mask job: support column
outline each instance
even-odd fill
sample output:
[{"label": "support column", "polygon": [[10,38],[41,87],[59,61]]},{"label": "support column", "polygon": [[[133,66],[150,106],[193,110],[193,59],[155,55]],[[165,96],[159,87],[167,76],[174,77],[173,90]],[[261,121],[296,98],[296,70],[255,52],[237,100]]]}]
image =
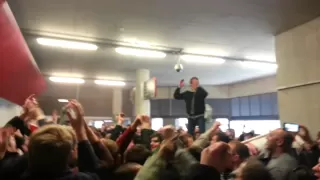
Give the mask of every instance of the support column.
[{"label": "support column", "polygon": [[113,91],[112,106],[112,113],[115,114],[121,113],[123,111],[122,106],[122,89],[120,88],[114,88]]},{"label": "support column", "polygon": [[146,81],[150,79],[150,71],[146,69],[140,69],[136,71],[136,82],[135,101],[135,109],[136,115],[142,114],[151,116],[150,115],[150,100],[146,100],[144,99],[143,84]]},{"label": "support column", "polygon": [[278,67],[277,77],[279,110],[280,119],[284,122],[299,123],[297,124],[305,125],[310,131],[313,138],[319,130],[320,124],[320,73],[319,69],[320,65],[320,17],[307,23],[294,28],[276,36],[276,52]]}]

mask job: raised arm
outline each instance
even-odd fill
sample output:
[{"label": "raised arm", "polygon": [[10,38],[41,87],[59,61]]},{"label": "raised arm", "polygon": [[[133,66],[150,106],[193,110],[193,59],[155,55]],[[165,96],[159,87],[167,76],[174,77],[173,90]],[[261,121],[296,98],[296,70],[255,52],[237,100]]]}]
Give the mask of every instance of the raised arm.
[{"label": "raised arm", "polygon": [[174,93],[174,98],[178,100],[183,100],[184,98],[184,93],[182,93],[180,92],[181,88],[179,87],[177,88],[176,89]]}]

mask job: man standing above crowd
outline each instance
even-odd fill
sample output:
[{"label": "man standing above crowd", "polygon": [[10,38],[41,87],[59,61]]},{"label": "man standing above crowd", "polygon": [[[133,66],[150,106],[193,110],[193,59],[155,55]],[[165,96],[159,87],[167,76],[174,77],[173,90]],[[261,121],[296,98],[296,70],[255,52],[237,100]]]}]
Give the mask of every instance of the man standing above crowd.
[{"label": "man standing above crowd", "polygon": [[199,81],[197,77],[192,77],[190,80],[190,89],[184,89],[184,80],[181,80],[180,83],[179,87],[175,90],[174,94],[174,98],[178,100],[184,100],[186,104],[186,109],[188,116],[189,114],[188,123],[188,132],[192,135],[194,135],[194,130],[197,125],[199,126],[200,133],[204,133],[205,131],[205,121],[204,117],[205,109],[205,98],[207,97],[208,93],[200,86],[199,85]]}]

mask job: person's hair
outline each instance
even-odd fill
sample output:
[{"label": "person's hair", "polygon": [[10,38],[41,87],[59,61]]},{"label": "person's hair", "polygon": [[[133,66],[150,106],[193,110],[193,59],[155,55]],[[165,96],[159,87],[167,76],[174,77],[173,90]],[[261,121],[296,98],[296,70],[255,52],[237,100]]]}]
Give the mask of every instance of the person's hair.
[{"label": "person's hair", "polygon": [[89,126],[89,127],[93,132],[94,134],[100,138],[104,137],[100,131],[96,128],[92,126]]},{"label": "person's hair", "polygon": [[272,180],[272,176],[262,163],[256,159],[252,158],[251,158],[245,163],[247,164],[243,167],[241,175],[243,180]]},{"label": "person's hair", "polygon": [[283,137],[283,151],[286,152],[291,152],[292,148],[292,144],[294,140],[294,136],[288,132],[285,131]]},{"label": "person's hair", "polygon": [[192,77],[189,81],[190,85],[192,82],[192,80],[199,80],[198,77]]},{"label": "person's hair", "polygon": [[181,142],[182,142],[184,147],[188,147],[188,140],[189,138],[193,139],[193,136],[189,134],[185,133],[187,134],[178,135],[180,136],[178,137]]},{"label": "person's hair", "polygon": [[300,136],[305,142],[310,144],[311,145],[314,143],[310,135],[310,133],[308,129],[306,129],[308,128],[302,125],[300,125],[299,128],[300,130],[300,128],[304,130],[305,131],[305,135],[303,136],[304,137]]},{"label": "person's hair", "polygon": [[160,143],[162,142],[163,138],[161,134],[156,132],[157,133],[152,134],[150,137],[150,139],[157,137],[158,138]]},{"label": "person's hair", "polygon": [[214,135],[218,137],[217,139],[220,143],[221,142],[229,143],[230,139],[224,132],[219,132]]},{"label": "person's hair", "polygon": [[68,165],[68,161],[71,155],[71,151],[75,148],[76,142],[75,135],[69,129],[64,126],[58,125],[48,125],[37,130],[31,135],[29,144],[28,148],[29,158],[29,165],[32,171],[52,173],[65,171]]},{"label": "person's hair", "polygon": [[248,147],[244,144],[239,141],[234,140],[234,141],[229,142],[229,144],[233,144],[235,147],[235,152],[240,156],[238,157],[242,160],[245,160],[250,157],[250,152]]},{"label": "person's hair", "polygon": [[118,156],[119,148],[116,142],[110,139],[102,138],[104,139],[101,139],[102,142],[106,148],[110,151],[111,155],[115,158]]},{"label": "person's hair", "polygon": [[137,163],[141,165],[143,165],[145,162],[151,155],[152,154],[150,150],[148,150],[145,146],[141,145],[138,144],[129,149],[125,152],[125,162],[128,163]]},{"label": "person's hair", "polygon": [[231,132],[231,136],[233,136],[230,138],[235,139],[235,130],[233,129],[227,129],[227,131]]},{"label": "person's hair", "polygon": [[114,172],[115,178],[115,179],[128,180],[134,180],[135,177],[138,172],[142,166],[140,164],[134,163],[127,163],[122,165]]}]

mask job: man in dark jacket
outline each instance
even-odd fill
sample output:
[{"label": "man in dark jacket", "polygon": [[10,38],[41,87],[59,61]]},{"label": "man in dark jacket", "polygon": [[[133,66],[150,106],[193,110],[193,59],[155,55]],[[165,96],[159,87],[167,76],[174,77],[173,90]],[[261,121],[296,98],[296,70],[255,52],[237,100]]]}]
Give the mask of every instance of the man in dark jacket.
[{"label": "man in dark jacket", "polygon": [[196,125],[200,126],[199,127],[200,133],[204,133],[205,131],[205,121],[204,117],[205,109],[205,98],[206,98],[208,94],[203,88],[199,86],[199,81],[197,77],[192,77],[190,80],[190,86],[191,88],[184,91],[182,89],[184,86],[184,82],[180,80],[180,86],[175,90],[174,94],[174,98],[178,100],[184,100],[186,104],[186,109],[189,116],[188,121],[188,133],[194,135],[194,130]]}]

